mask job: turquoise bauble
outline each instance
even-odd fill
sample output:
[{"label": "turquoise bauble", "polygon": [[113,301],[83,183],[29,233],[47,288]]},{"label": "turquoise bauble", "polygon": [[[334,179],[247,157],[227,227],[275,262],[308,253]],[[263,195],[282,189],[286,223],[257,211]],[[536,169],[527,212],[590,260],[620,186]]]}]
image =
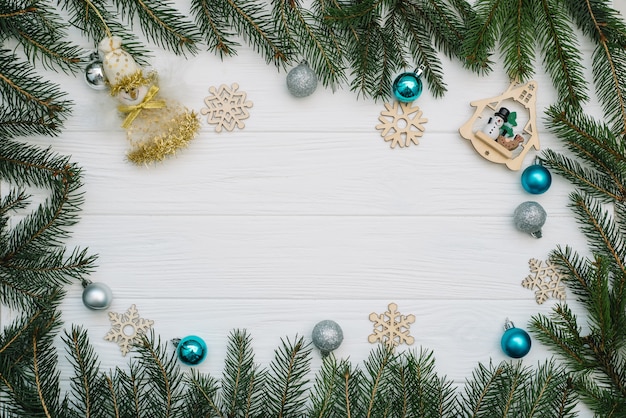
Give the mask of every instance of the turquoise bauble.
[{"label": "turquoise bauble", "polygon": [[207,346],[203,339],[193,335],[185,337],[178,342],[176,351],[179,360],[186,365],[192,366],[200,364],[206,357],[208,350]]},{"label": "turquoise bauble", "polygon": [[525,356],[531,350],[531,340],[529,334],[522,329],[512,326],[506,330],[501,339],[501,347],[505,354],[513,358],[520,358]]},{"label": "turquoise bauble", "polygon": [[423,87],[422,82],[418,74],[414,72],[405,72],[396,77],[392,86],[392,91],[396,99],[402,102],[411,102],[417,99],[421,95]]},{"label": "turquoise bauble", "polygon": [[546,168],[539,164],[533,164],[524,170],[521,176],[521,183],[523,187],[528,193],[535,194],[541,194],[545,192],[549,189],[552,180],[550,172]]}]

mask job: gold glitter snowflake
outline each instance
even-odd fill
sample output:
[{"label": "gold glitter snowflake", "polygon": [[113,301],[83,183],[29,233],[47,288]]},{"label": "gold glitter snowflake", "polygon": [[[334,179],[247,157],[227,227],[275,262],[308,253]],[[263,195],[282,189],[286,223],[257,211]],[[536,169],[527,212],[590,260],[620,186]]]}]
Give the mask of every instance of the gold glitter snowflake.
[{"label": "gold glitter snowflake", "polygon": [[140,317],[135,304],[134,304],[123,314],[109,312],[109,318],[112,324],[112,328],[104,337],[105,340],[117,343],[120,347],[123,357],[129,352],[133,344],[141,342],[141,336],[145,334],[153,325],[154,321],[146,319]]},{"label": "gold glitter snowflake", "polygon": [[549,260],[543,265],[542,261],[530,258],[529,263],[531,274],[526,277],[522,282],[522,286],[531,290],[536,289],[535,294],[535,299],[538,304],[542,304],[550,297],[562,300],[565,299],[565,288],[561,281],[563,277]]},{"label": "gold glitter snowflake", "polygon": [[381,130],[381,135],[385,141],[391,142],[391,148],[395,148],[396,144],[402,147],[407,147],[412,143],[419,145],[418,138],[422,136],[425,129],[423,124],[429,121],[422,117],[423,113],[420,108],[409,103],[394,102],[393,105],[388,103],[384,103],[386,110],[382,111],[378,121],[382,122],[376,126],[376,130]]},{"label": "gold glitter snowflake", "polygon": [[374,322],[374,333],[368,336],[368,342],[373,343],[379,341],[387,345],[390,350],[403,343],[410,345],[414,343],[414,338],[408,334],[410,325],[415,322],[415,316],[411,314],[406,316],[401,314],[397,311],[398,307],[395,303],[388,304],[388,311],[382,314],[371,313],[369,316],[370,321]]},{"label": "gold glitter snowflake", "polygon": [[220,133],[223,128],[230,132],[236,127],[240,129],[244,129],[244,124],[243,120],[249,117],[248,108],[254,106],[252,102],[246,100],[246,93],[238,91],[239,85],[233,82],[230,89],[227,85],[221,85],[218,90],[212,85],[209,90],[212,96],[206,97],[204,101],[207,107],[201,109],[201,113],[208,116],[207,123],[217,125],[215,131]]}]

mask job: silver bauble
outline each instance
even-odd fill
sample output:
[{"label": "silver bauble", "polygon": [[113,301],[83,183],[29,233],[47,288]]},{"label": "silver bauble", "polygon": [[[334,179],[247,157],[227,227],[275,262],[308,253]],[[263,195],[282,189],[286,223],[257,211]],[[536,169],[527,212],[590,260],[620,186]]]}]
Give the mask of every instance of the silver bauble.
[{"label": "silver bauble", "polygon": [[298,66],[289,71],[286,80],[288,89],[291,94],[296,97],[305,97],[311,95],[316,89],[318,81],[315,72],[311,69],[306,61],[302,61]]},{"label": "silver bauble", "polygon": [[84,305],[88,308],[94,310],[100,310],[107,309],[110,305],[112,303],[113,297],[111,289],[105,283],[88,283],[83,290],[82,298]]},{"label": "silver bauble", "polygon": [[323,356],[325,356],[340,346],[343,340],[343,333],[341,328],[335,321],[329,320],[324,320],[315,325],[312,334],[312,339],[313,343],[320,351]]},{"label": "silver bauble", "polygon": [[85,80],[88,86],[96,90],[103,90],[107,88],[105,75],[104,73],[103,64],[101,60],[97,59],[88,64],[85,68]]},{"label": "silver bauble", "polygon": [[542,234],[541,229],[545,223],[547,216],[547,214],[543,207],[538,203],[534,201],[526,201],[519,205],[514,212],[514,223],[518,230],[528,233],[536,238],[541,238]]}]

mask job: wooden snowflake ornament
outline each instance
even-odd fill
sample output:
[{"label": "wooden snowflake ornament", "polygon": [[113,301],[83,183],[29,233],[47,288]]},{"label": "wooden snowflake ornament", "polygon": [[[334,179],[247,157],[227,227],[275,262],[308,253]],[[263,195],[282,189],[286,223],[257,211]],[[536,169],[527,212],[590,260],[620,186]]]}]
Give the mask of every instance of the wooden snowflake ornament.
[{"label": "wooden snowflake ornament", "polygon": [[212,85],[208,90],[212,95],[205,98],[204,101],[207,107],[200,110],[203,115],[208,115],[207,123],[217,125],[215,131],[219,133],[224,129],[228,131],[233,131],[235,127],[243,129],[245,125],[243,121],[249,117],[248,109],[254,105],[251,101],[246,100],[246,93],[238,90],[239,86],[237,83],[233,83],[230,88],[226,85],[221,85],[218,89]]},{"label": "wooden snowflake ornament", "polygon": [[420,108],[412,103],[394,102],[393,104],[385,103],[385,110],[382,111],[379,117],[380,124],[376,126],[376,130],[381,130],[381,135],[386,142],[391,142],[390,147],[395,148],[397,144],[401,147],[408,147],[411,143],[418,145],[419,143],[418,138],[422,136],[425,129],[423,124],[429,121],[421,116],[424,114]]},{"label": "wooden snowflake ornament", "polygon": [[565,288],[561,281],[563,277],[558,271],[556,267],[550,261],[546,261],[545,265],[539,260],[530,258],[529,263],[531,274],[526,277],[522,282],[522,286],[528,289],[532,290],[536,289],[535,294],[535,299],[538,304],[542,304],[550,297],[562,300],[565,300]]},{"label": "wooden snowflake ornament", "polygon": [[393,349],[397,346],[404,343],[411,346],[414,342],[414,338],[408,334],[410,325],[415,322],[415,316],[411,314],[405,316],[398,312],[398,306],[394,303],[390,303],[386,312],[382,314],[370,313],[369,318],[374,324],[373,334],[368,336],[368,342],[373,343],[379,341],[384,344],[386,344],[389,349]]},{"label": "wooden snowflake ornament", "polygon": [[129,352],[133,345],[141,342],[141,336],[145,334],[152,326],[154,321],[140,317],[136,305],[133,304],[124,314],[109,312],[109,318],[112,324],[111,330],[105,335],[104,339],[119,344],[123,357]]}]

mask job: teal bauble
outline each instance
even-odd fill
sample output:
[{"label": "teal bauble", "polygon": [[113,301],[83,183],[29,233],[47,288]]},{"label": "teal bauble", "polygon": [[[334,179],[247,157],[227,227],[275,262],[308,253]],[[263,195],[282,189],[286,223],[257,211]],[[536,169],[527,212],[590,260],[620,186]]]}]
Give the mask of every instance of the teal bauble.
[{"label": "teal bauble", "polygon": [[392,91],[396,99],[401,102],[411,102],[420,97],[423,87],[421,79],[419,75],[422,72],[406,72],[397,76],[392,85]]},{"label": "teal bauble", "polygon": [[522,329],[514,327],[513,323],[507,320],[505,327],[505,331],[501,339],[501,345],[502,349],[507,356],[514,358],[520,358],[525,356],[531,350],[531,339],[528,333]]},{"label": "teal bauble", "polygon": [[176,351],[178,359],[183,363],[187,365],[192,366],[200,364],[206,357],[208,350],[207,346],[203,339],[197,336],[190,335],[178,341]]},{"label": "teal bauble", "polygon": [[546,168],[539,164],[533,164],[524,170],[521,176],[521,183],[523,187],[528,193],[535,194],[541,194],[547,191],[551,184],[552,179],[551,174]]}]

